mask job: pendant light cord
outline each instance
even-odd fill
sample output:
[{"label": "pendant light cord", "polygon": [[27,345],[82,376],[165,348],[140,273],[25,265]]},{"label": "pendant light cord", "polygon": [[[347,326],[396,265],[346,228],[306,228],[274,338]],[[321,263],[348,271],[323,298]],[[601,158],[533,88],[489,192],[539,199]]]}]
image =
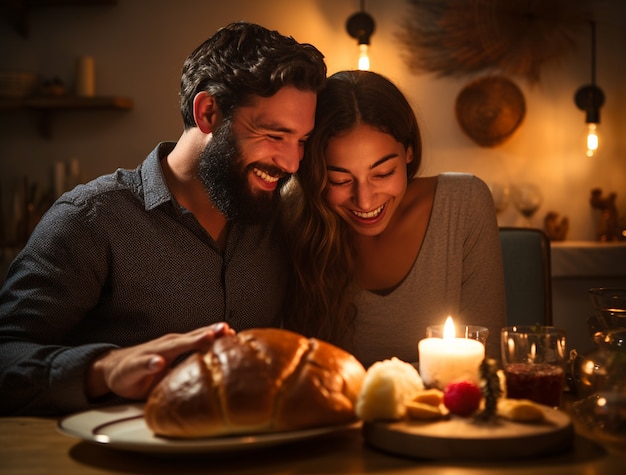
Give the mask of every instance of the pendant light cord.
[{"label": "pendant light cord", "polygon": [[595,86],[596,78],[596,29],[595,22],[591,20],[591,84]]}]

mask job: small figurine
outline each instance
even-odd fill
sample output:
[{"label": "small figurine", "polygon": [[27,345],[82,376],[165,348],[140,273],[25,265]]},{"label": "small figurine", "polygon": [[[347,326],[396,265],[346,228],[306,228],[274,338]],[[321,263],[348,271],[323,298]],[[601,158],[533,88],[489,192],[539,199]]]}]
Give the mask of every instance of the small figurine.
[{"label": "small figurine", "polygon": [[569,221],[568,217],[563,217],[559,222],[559,215],[555,212],[551,211],[544,217],[544,226],[546,233],[551,241],[562,241],[566,239],[569,228]]},{"label": "small figurine", "polygon": [[607,241],[616,241],[619,237],[618,215],[616,207],[616,193],[611,193],[607,196],[603,198],[603,191],[599,188],[594,188],[591,191],[590,203],[593,209],[598,209],[600,213],[599,219],[597,224],[596,237],[598,241],[606,242]]}]

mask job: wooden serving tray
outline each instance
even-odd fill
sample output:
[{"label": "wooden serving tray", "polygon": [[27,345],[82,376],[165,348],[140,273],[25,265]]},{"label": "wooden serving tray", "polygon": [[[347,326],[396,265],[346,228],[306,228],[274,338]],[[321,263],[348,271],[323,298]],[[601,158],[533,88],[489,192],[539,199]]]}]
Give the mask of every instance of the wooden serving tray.
[{"label": "wooden serving tray", "polygon": [[539,423],[521,423],[499,418],[492,424],[476,423],[470,418],[463,418],[455,416],[435,422],[409,420],[386,423],[381,422],[363,423],[363,437],[369,445],[388,453],[415,458],[432,459],[505,459],[527,457],[559,452],[565,450],[571,446],[574,436],[574,429],[570,417],[563,412],[546,406],[542,406],[546,416],[544,421]]}]

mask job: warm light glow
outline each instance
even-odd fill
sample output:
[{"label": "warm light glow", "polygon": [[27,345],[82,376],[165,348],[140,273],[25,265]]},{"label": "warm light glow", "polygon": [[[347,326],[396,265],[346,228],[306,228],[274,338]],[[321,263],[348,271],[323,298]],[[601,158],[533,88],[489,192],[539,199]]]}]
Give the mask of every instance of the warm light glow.
[{"label": "warm light glow", "polygon": [[587,123],[588,126],[586,142],[586,156],[590,158],[594,157],[597,153],[599,144],[599,139],[598,135],[597,124],[593,123]]},{"label": "warm light glow", "polygon": [[[485,356],[485,347],[481,342],[470,338],[457,338],[455,327],[452,318],[448,316],[443,327],[443,338],[436,336],[429,336],[429,330],[426,337],[418,342],[419,373],[426,387],[436,387],[443,391],[449,382],[459,380],[469,380],[479,383],[480,377],[478,369]],[[439,333],[441,325],[436,325],[437,331]]]},{"label": "warm light glow", "polygon": [[370,62],[368,54],[368,45],[366,44],[359,44],[359,50],[358,69],[361,70],[369,70],[370,68]]},{"label": "warm light glow", "polygon": [[444,340],[452,340],[456,337],[454,324],[452,319],[451,316],[448,316],[444,324],[443,337]]}]

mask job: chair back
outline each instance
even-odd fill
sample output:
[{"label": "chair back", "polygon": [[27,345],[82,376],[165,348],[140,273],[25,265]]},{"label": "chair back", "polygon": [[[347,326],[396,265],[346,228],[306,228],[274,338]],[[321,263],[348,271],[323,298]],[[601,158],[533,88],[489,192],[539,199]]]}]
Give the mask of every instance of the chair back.
[{"label": "chair back", "polygon": [[506,322],[508,326],[517,325],[552,325],[553,320],[552,309],[550,251],[550,240],[541,229],[506,227],[500,227],[500,234],[504,271],[507,315]]}]

